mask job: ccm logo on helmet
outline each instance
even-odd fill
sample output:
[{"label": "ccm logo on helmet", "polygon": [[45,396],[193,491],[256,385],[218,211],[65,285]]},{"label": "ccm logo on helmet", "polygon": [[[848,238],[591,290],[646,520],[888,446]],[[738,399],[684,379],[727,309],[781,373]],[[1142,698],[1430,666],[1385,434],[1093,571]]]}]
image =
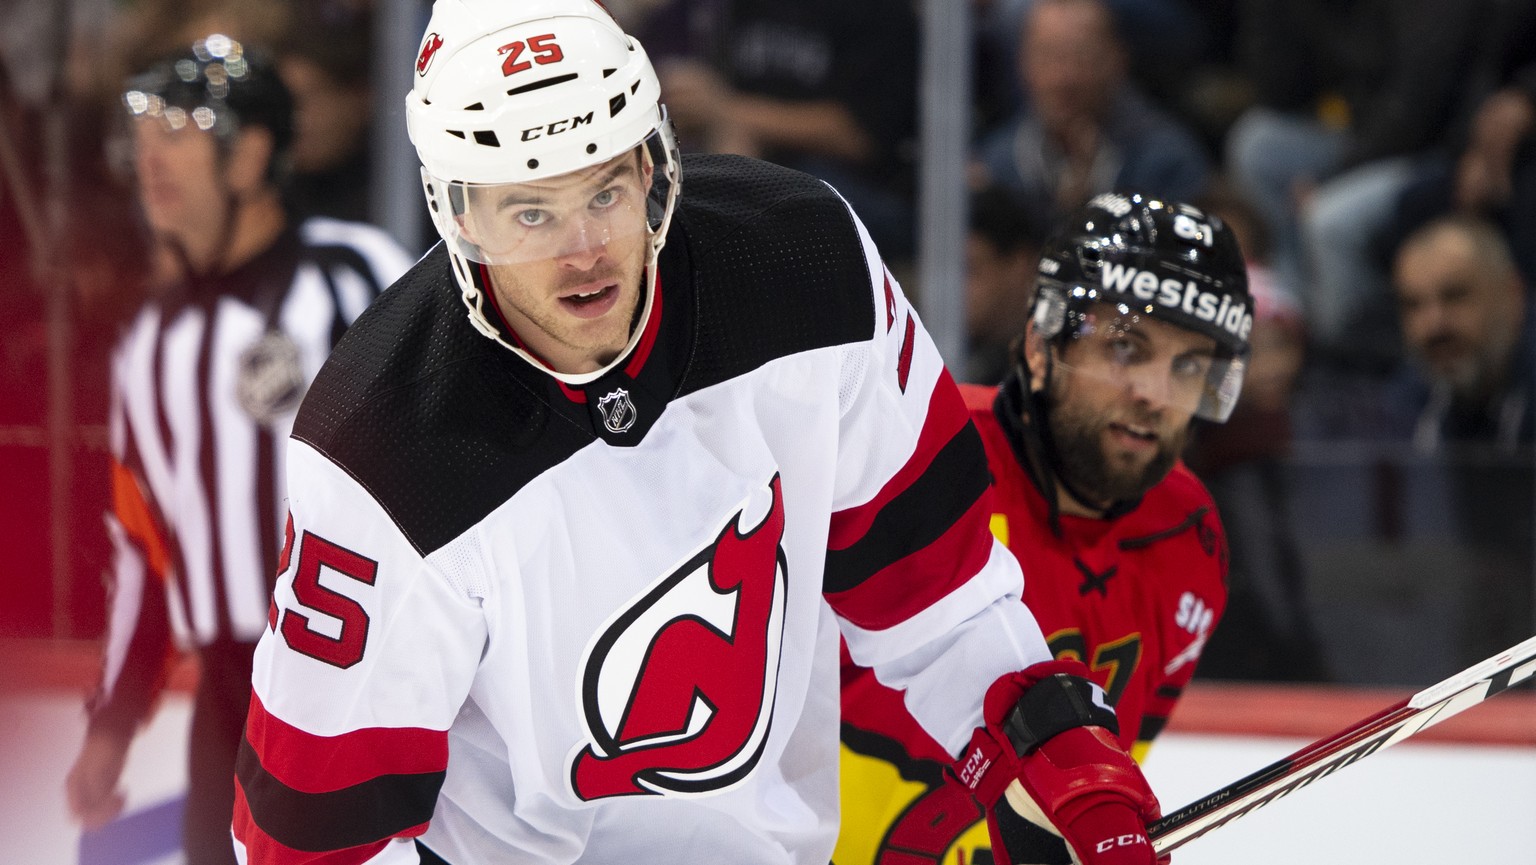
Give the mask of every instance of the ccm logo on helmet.
[{"label": "ccm logo on helmet", "polygon": [[1196,319],[1213,323],[1243,340],[1249,337],[1252,327],[1252,315],[1244,303],[1232,304],[1230,296],[1204,291],[1192,281],[1181,282],[1174,279],[1159,279],[1156,274],[1116,263],[1106,263],[1101,271],[1103,288],[1123,294],[1130,293],[1142,301],[1154,301],[1162,306],[1178,310]]},{"label": "ccm logo on helmet", "polygon": [[530,141],[559,134],[586,125],[593,124],[593,112],[589,112],[584,115],[558,121],[542,126],[534,127],[523,130],[520,137],[521,141]]}]

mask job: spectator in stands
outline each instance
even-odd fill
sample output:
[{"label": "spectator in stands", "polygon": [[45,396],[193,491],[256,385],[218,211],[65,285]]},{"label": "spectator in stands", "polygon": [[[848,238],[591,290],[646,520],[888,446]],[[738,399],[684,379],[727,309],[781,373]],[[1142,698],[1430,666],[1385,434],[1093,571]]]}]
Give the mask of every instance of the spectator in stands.
[{"label": "spectator in stands", "polygon": [[918,41],[916,18],[909,4],[870,0],[718,0],[707,23],[715,32],[691,35],[688,49],[704,52],[693,57],[657,58],[664,102],[675,121],[683,149],[735,153],[767,159],[827,180],[851,203],[888,259],[909,259],[915,249],[913,205]]},{"label": "spectator in stands", "polygon": [[1013,193],[993,186],[972,193],[966,251],[966,316],[969,352],[960,373],[966,382],[989,385],[1000,383],[1010,370],[1015,352],[1009,349],[1027,324],[1036,266],[1044,233]]},{"label": "spectator in stands", "polygon": [[1033,0],[1020,30],[1020,77],[1026,96],[1025,105],[1007,124],[983,138],[975,154],[978,171],[987,180],[1017,191],[1043,224],[1051,224],[1095,194],[1115,188],[1133,188],[1168,198],[1189,200],[1204,194],[1211,173],[1208,159],[1196,136],[1154,105],[1128,80],[1126,48],[1116,31],[1114,16],[1104,0]]},{"label": "spectator in stands", "polygon": [[[1231,17],[1230,0],[1105,0],[1127,51],[1128,75],[1157,103],[1170,108],[1189,99],[1194,82],[1191,74],[1217,53],[1221,35]],[[1034,0],[972,0],[978,50],[977,97],[991,91],[1011,97],[1010,109],[1016,107],[1021,96],[1012,70],[1018,69],[1019,49],[1017,35],[1023,20]],[[977,128],[987,129],[1006,116],[990,114],[990,102],[980,102],[983,123]],[[1010,80],[999,82],[986,79],[1000,70]],[[1005,65],[991,65],[991,57]]]},{"label": "spectator in stands", "polygon": [[1407,430],[1416,449],[1428,453],[1459,444],[1485,443],[1507,453],[1532,443],[1536,427],[1536,343],[1528,295],[1502,235],[1492,223],[1479,218],[1456,215],[1437,219],[1408,237],[1397,254],[1393,276],[1401,317],[1402,333],[1410,365],[1391,393],[1411,424]]},{"label": "spectator in stands", "polygon": [[1389,237],[1400,238],[1437,215],[1454,211],[1483,214],[1495,220],[1502,228],[1526,283],[1536,285],[1536,244],[1528,241],[1536,236],[1536,0],[1505,0],[1488,26],[1490,50],[1484,55],[1483,66],[1469,75],[1472,87],[1444,154],[1432,160],[1399,202]]},{"label": "spectator in stands", "polygon": [[1248,0],[1244,56],[1261,98],[1258,106],[1236,124],[1230,135],[1228,161],[1245,190],[1267,213],[1278,236],[1281,275],[1305,299],[1311,340],[1321,359],[1346,364],[1389,364],[1396,352],[1388,304],[1368,301],[1389,298],[1387,264],[1380,253],[1397,198],[1421,169],[1429,149],[1443,139],[1479,54],[1486,51],[1484,22],[1498,0]]}]

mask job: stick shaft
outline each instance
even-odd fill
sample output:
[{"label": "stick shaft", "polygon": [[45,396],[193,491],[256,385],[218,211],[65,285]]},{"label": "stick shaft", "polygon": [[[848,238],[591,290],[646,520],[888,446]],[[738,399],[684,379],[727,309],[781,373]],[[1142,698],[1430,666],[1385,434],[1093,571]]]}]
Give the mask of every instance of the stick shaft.
[{"label": "stick shaft", "polygon": [[1536,637],[1531,638],[1334,734],[1315,741],[1300,750],[1149,824],[1148,835],[1159,856],[1223,825],[1460,712],[1536,674]]}]

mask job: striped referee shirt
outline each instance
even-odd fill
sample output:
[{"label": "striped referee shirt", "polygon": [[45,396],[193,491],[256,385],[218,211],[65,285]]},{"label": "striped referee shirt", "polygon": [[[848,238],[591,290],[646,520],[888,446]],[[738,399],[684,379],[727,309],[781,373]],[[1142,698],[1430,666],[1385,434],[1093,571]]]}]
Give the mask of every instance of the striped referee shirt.
[{"label": "striped referee shirt", "polygon": [[349,324],[412,262],[405,252],[379,228],[316,217],[286,231],[272,247],[228,275],[186,283],[143,307],[122,335],[114,352],[110,424],[112,507],[104,518],[114,546],[102,684],[93,706],[93,722],[127,729],[145,717],[173,650],[229,641],[254,644],[264,628],[284,525],[284,445],[305,389]]}]

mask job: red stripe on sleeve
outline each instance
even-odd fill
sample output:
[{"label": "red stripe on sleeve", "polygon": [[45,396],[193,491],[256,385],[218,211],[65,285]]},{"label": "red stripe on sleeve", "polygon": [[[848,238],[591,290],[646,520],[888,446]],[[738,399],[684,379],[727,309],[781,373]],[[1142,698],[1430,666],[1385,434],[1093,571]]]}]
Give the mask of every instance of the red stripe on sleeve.
[{"label": "red stripe on sleeve", "polygon": [[[232,829],[235,835],[246,848],[246,865],[363,865],[384,849],[390,839],[341,850],[317,852],[300,851],[282,844],[263,832],[253,819],[242,786],[236,782]],[[397,837],[415,837],[425,832],[427,823],[401,832]]]},{"label": "red stripe on sleeve", "polygon": [[914,350],[915,320],[912,316],[908,315],[906,322],[903,338],[899,353],[897,369],[898,385],[900,392],[905,393],[911,368]]},{"label": "red stripe on sleeve", "polygon": [[949,372],[945,370],[933,391],[927,415],[914,450],[906,463],[869,502],[833,514],[830,523],[828,546],[834,550],[846,550],[864,536],[881,510],[927,470],[933,459],[968,421],[969,416],[958,390]]},{"label": "red stripe on sleeve", "polygon": [[891,282],[891,275],[887,269],[884,279],[884,297],[886,309],[886,318],[887,320],[886,329],[888,333],[893,326],[896,318],[897,309]]},{"label": "red stripe on sleeve", "polygon": [[303,793],[324,793],[343,789],[381,776],[422,774],[446,771],[448,756],[448,732],[418,728],[366,728],[331,737],[307,733],[270,714],[253,690],[246,728],[246,735],[266,771],[286,786]]},{"label": "red stripe on sleeve", "polygon": [[981,570],[991,555],[993,538],[986,527],[991,513],[990,497],[982,496],[937,540],[882,569],[852,589],[827,595],[828,602],[844,618],[865,629],[882,630],[905,621],[950,593]]}]

